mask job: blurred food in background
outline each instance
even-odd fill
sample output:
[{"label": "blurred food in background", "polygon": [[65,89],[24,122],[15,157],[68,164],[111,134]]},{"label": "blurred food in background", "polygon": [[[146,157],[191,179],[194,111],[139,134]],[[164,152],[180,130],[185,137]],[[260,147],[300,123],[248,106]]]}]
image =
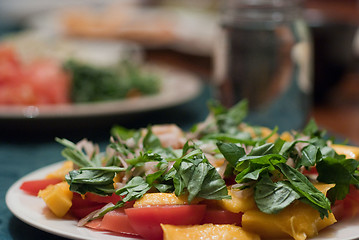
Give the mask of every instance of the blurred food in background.
[{"label": "blurred food in background", "polygon": [[147,47],[168,47],[192,54],[209,56],[212,52],[212,47],[214,43],[217,24],[217,13],[212,11],[196,8],[195,9],[169,5],[150,5],[145,1],[113,1],[100,7],[92,5],[86,5],[74,6],[70,8],[63,8],[38,14],[29,18],[26,24],[29,28],[50,31],[56,31],[68,36],[85,38],[110,39],[133,41]]},{"label": "blurred food in background", "polygon": [[141,53],[138,47],[133,44],[129,44],[106,41],[101,42],[97,41],[70,40],[55,36],[42,36],[33,31],[6,36],[0,43],[0,104],[29,105],[56,104],[105,101],[123,99],[155,94],[160,91],[160,78],[152,73],[146,72],[140,63]]},{"label": "blurred food in background", "polygon": [[[21,0],[14,1],[0,0],[0,34],[8,31],[29,30],[44,34],[63,37],[79,44],[69,51],[67,44],[59,44],[54,38],[47,44],[38,46],[32,43],[23,48],[17,47],[18,53],[26,66],[28,61],[22,50],[47,56],[50,52],[64,63],[69,53],[83,60],[98,59],[99,61],[91,62],[96,68],[116,61],[117,57],[111,47],[105,47],[114,43],[131,42],[141,47],[141,59],[146,63],[150,62],[163,63],[201,74],[203,80],[209,82],[212,77],[214,48],[218,40],[219,17],[223,9],[224,1],[218,0],[179,1],[171,0],[111,0],[103,1],[89,0],[75,1],[69,0],[57,1],[35,0]],[[351,136],[359,135],[359,129],[353,127],[359,118],[359,101],[357,97],[358,75],[359,36],[358,32],[359,20],[359,4],[357,0],[302,0],[305,19],[309,27],[312,38],[314,57],[313,71],[314,101],[314,107],[312,115],[317,119],[319,124],[328,129],[337,129],[340,122],[351,122],[342,126],[338,131]],[[98,56],[94,56],[81,48],[86,45],[90,49],[100,49]],[[62,48],[61,54],[54,54],[54,48]],[[100,44],[83,44],[96,41]],[[297,49],[295,54],[302,54]]]}]

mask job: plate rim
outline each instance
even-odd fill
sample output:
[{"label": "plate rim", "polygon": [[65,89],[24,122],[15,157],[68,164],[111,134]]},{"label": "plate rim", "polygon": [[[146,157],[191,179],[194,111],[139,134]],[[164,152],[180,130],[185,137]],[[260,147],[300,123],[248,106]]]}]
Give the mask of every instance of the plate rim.
[{"label": "plate rim", "polygon": [[[48,225],[44,225],[38,222],[34,221],[35,219],[23,214],[24,206],[18,207],[14,199],[19,194],[26,197],[31,198],[34,200],[44,208],[46,206],[42,199],[33,196],[25,193],[19,188],[23,181],[39,179],[41,175],[43,177],[52,170],[58,169],[63,163],[65,161],[61,161],[43,167],[36,170],[27,174],[12,184],[6,193],[5,199],[6,205],[12,214],[20,220],[29,225],[35,228],[54,235],[71,239],[75,239],[98,240],[100,236],[100,238],[104,240],[137,240],[138,238],[122,236],[116,235],[106,231],[94,231],[88,228],[81,228],[76,226],[77,221],[74,219],[47,219],[48,221],[52,221],[60,223],[60,224],[65,222],[68,224],[73,224],[73,227],[80,229],[82,233],[88,234],[84,235],[65,232],[59,228],[52,228]],[[41,214],[45,220],[46,216],[41,213]]]}]

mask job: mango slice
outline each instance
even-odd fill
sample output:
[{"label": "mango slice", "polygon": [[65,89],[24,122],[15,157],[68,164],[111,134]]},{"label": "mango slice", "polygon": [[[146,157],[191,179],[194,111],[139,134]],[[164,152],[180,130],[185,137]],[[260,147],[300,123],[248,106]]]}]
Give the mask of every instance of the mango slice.
[{"label": "mango slice", "polygon": [[225,224],[223,225],[206,224],[202,225],[186,226],[177,226],[173,225],[161,224],[163,232],[163,240],[170,240],[185,239],[198,240],[202,239],[211,240],[260,240],[259,236],[255,234],[247,232],[238,226]]},{"label": "mango slice", "polygon": [[48,179],[58,179],[65,180],[65,176],[71,171],[73,170],[73,162],[71,161],[65,161],[61,167],[62,168],[57,169],[57,170],[50,173],[45,177]]},{"label": "mango slice", "polygon": [[256,208],[256,204],[255,202],[252,194],[235,194],[236,191],[250,191],[249,189],[245,190],[242,190],[228,189],[228,194],[233,198],[229,199],[225,199],[219,200],[217,202],[220,207],[228,211],[235,213],[244,212],[250,209],[252,209]]},{"label": "mango slice", "polygon": [[[296,240],[303,240],[318,235],[318,232],[328,226],[333,224],[337,221],[332,213],[330,213],[328,218],[321,219],[319,212],[309,205],[297,200],[277,214],[266,214],[257,209],[250,210],[245,212],[242,217],[242,226],[244,230],[256,233],[264,238],[275,239],[285,238],[289,236],[293,237]],[[320,183],[314,186],[324,194],[335,184],[324,184]]]},{"label": "mango slice", "polygon": [[332,144],[331,147],[339,154],[344,155],[348,158],[359,160],[359,147],[343,145],[336,144]]},{"label": "mango slice", "polygon": [[58,217],[63,217],[69,210],[72,205],[72,201],[73,193],[69,190],[69,186],[66,182],[62,182],[55,185],[50,185],[45,189],[40,191],[38,195],[38,196],[42,198],[50,210]]},{"label": "mango slice", "polygon": [[[146,193],[143,197],[135,201],[134,207],[154,206],[159,205],[180,205],[189,204],[188,201],[187,196],[183,195],[182,195],[178,197],[173,193]],[[199,200],[195,199],[191,202],[193,204],[198,203]]]}]

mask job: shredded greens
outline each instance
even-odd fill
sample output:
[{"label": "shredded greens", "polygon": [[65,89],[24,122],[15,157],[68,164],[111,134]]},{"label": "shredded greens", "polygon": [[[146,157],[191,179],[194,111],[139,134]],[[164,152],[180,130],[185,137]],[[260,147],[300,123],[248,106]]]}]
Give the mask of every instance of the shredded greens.
[{"label": "shredded greens", "polygon": [[110,68],[102,68],[70,60],[65,63],[64,66],[65,70],[71,74],[72,79],[71,100],[76,103],[85,102],[92,102],[105,101],[145,95],[157,94],[160,89],[160,80],[158,76],[143,71],[140,67],[127,61],[124,61],[118,64],[118,66]]}]

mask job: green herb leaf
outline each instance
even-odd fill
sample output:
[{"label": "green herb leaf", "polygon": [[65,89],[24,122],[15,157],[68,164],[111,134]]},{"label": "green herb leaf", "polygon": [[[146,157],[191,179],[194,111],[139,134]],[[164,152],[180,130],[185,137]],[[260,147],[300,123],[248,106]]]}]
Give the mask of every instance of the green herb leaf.
[{"label": "green herb leaf", "polygon": [[321,161],[317,163],[316,167],[319,174],[317,180],[321,182],[328,183],[334,183],[337,185],[328,191],[328,197],[334,204],[335,200],[339,200],[344,199],[346,195],[349,191],[349,184],[359,184],[359,178],[356,174],[357,169],[359,165],[358,161],[354,159],[346,159],[342,156],[337,156],[336,158],[330,157],[325,158]]},{"label": "green herb leaf", "polygon": [[268,214],[275,214],[279,212],[291,204],[295,200],[300,198],[300,196],[292,187],[289,183],[285,181],[281,181],[273,183],[267,173],[261,179],[255,186],[254,196],[256,204],[261,211]]},{"label": "green herb leaf", "polygon": [[175,188],[175,193],[177,196],[185,193],[186,189],[188,193],[188,201],[190,202],[196,197],[201,197],[207,199],[218,199],[230,198],[226,185],[224,181],[213,166],[207,160],[202,152],[198,149],[191,152],[176,162],[173,167],[177,171],[173,175],[173,180]]},{"label": "green herb leaf", "polygon": [[116,194],[124,197],[121,201],[126,202],[139,199],[140,198],[151,189],[151,185],[145,181],[142,177],[136,176],[130,180],[124,187],[118,190],[116,190]]},{"label": "green herb leaf", "polygon": [[245,156],[245,150],[241,147],[237,146],[237,145],[232,143],[228,143],[218,142],[217,145],[218,148],[225,158],[229,163],[231,165],[234,167],[236,167],[239,159]]},{"label": "green herb leaf", "polygon": [[70,160],[80,167],[96,167],[97,165],[89,159],[89,157],[79,150],[75,144],[70,141],[66,139],[55,138],[56,141],[60,143],[66,147],[62,152],[62,155],[68,160]]},{"label": "green herb leaf", "polygon": [[66,180],[70,186],[70,191],[76,192],[80,194],[84,194],[87,192],[91,192],[100,195],[110,195],[114,192],[113,179],[115,175],[115,171],[93,170],[74,170],[69,172],[65,177]]},{"label": "green herb leaf", "polygon": [[[325,197],[323,193],[313,186],[313,185],[305,176],[295,169],[286,164],[282,163],[278,163],[276,166],[280,168],[281,171],[292,185],[294,190],[298,193],[300,194],[310,201],[311,203],[324,210],[326,216],[328,217],[328,212],[331,211],[331,207],[330,209],[331,204],[329,200]],[[325,216],[321,216],[322,218]]]}]

